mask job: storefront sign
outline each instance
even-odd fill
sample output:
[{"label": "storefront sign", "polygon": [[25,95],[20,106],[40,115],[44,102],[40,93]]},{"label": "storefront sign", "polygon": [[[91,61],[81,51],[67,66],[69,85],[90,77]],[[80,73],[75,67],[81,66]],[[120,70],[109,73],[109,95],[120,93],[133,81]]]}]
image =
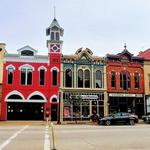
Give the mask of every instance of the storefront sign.
[{"label": "storefront sign", "polygon": [[81,95],[82,99],[93,99],[91,100],[96,99],[94,100],[98,99],[98,96],[97,95]]},{"label": "storefront sign", "polygon": [[131,94],[117,93],[110,93],[109,96],[112,97],[143,97],[143,95],[141,94]]}]

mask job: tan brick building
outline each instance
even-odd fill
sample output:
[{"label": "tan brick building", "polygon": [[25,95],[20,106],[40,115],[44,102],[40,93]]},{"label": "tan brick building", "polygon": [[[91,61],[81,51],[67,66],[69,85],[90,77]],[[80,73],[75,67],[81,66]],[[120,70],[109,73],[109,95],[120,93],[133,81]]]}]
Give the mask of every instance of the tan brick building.
[{"label": "tan brick building", "polygon": [[145,91],[145,98],[146,106],[145,113],[150,113],[150,49],[146,49],[148,50],[142,51],[139,53],[139,56],[144,57],[144,77]]},{"label": "tan brick building", "polygon": [[1,115],[1,101],[2,89],[2,85],[3,71],[3,67],[4,53],[6,52],[5,49],[5,45],[6,47],[5,43],[0,43],[0,117]]}]

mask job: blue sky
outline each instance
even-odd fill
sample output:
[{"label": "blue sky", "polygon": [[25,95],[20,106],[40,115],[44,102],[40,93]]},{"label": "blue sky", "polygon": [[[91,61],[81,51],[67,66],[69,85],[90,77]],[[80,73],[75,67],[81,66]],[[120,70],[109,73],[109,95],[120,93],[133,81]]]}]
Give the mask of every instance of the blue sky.
[{"label": "blue sky", "polygon": [[144,50],[150,48],[150,0],[0,0],[0,42],[3,42],[7,44],[6,50],[10,53],[16,53],[16,50],[26,45],[29,45],[34,48],[38,50],[39,54],[47,54],[48,51],[46,45],[46,41],[48,38],[45,33],[46,28],[49,26],[54,16],[53,6],[56,5],[56,17],[59,23],[64,29],[64,37],[61,39],[64,41],[63,48],[63,54],[70,54],[75,53],[76,50],[81,47],[87,47],[91,49],[94,53],[94,55],[104,56],[108,53],[116,54],[123,50],[124,43],[127,43],[127,48],[131,53],[138,54],[139,51]]}]

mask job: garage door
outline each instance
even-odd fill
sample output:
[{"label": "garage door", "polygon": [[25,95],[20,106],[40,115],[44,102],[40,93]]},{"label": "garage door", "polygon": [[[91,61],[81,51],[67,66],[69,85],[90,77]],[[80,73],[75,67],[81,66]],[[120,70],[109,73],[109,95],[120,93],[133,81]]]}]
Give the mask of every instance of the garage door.
[{"label": "garage door", "polygon": [[14,103],[9,102],[8,104],[7,102],[7,120],[43,120],[44,118],[44,103],[29,103],[13,102]]}]

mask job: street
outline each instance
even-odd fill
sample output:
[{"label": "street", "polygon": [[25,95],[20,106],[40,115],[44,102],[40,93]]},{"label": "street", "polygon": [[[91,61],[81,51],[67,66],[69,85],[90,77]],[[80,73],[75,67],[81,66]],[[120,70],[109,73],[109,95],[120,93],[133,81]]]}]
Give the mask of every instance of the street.
[{"label": "street", "polygon": [[78,125],[73,124],[67,125],[54,125],[54,144],[52,138],[52,132],[51,127],[46,126],[44,122],[28,123],[30,122],[20,123],[14,124],[10,122],[9,124],[5,125],[5,123],[0,125],[0,150],[50,150],[55,147],[58,150],[150,150],[150,124],[138,124],[134,126],[109,126],[87,125]]}]

